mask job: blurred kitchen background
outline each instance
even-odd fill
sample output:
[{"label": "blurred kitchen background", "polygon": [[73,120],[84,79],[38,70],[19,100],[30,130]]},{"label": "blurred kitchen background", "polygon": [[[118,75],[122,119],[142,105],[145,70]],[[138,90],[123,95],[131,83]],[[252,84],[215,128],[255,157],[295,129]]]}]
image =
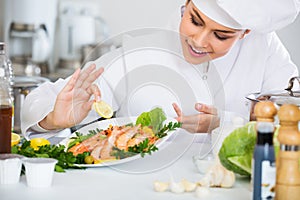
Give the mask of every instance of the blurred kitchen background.
[{"label": "blurred kitchen background", "polygon": [[[53,81],[60,77],[65,77],[72,73],[74,69],[82,65],[83,58],[101,41],[131,30],[146,27],[165,27],[169,21],[171,16],[178,12],[180,6],[184,4],[185,0],[122,0],[111,0],[107,1],[103,0],[0,0],[0,41],[5,41],[7,45],[9,55],[13,64],[15,75],[28,76],[37,76],[46,77]],[[300,33],[300,16],[295,23],[282,30],[277,32],[290,53],[293,61],[300,67],[300,41],[299,37]],[[96,53],[95,58],[110,50],[118,46],[118,41],[105,44]]]},{"label": "blurred kitchen background", "polygon": [[[69,76],[75,69],[81,66],[88,60],[94,60],[113,48],[120,46],[121,36],[128,31],[144,28],[166,28],[168,23],[176,16],[180,18],[180,7],[186,2],[184,0],[93,0],[0,0],[0,41],[4,41],[7,45],[7,53],[12,62],[15,77],[13,86],[14,96],[14,131],[20,134],[20,112],[24,99],[29,92],[44,82],[48,81],[52,81]],[[299,37],[300,33],[300,17],[298,17],[295,23],[277,32],[289,51],[293,60],[300,69],[300,41]],[[104,43],[100,41],[108,41]]]}]

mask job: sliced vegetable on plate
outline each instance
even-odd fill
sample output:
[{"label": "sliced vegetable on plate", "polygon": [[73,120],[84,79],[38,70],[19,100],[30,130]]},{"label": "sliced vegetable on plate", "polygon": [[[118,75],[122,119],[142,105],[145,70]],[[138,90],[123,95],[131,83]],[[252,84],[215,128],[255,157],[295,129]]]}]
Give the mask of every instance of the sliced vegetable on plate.
[{"label": "sliced vegetable on plate", "polygon": [[20,135],[15,133],[11,133],[11,146],[13,146],[19,144],[19,143],[21,139]]},{"label": "sliced vegetable on plate", "polygon": [[113,110],[111,106],[104,101],[102,100],[100,101],[94,102],[93,104],[93,108],[101,117],[106,118],[111,118],[113,115]]}]

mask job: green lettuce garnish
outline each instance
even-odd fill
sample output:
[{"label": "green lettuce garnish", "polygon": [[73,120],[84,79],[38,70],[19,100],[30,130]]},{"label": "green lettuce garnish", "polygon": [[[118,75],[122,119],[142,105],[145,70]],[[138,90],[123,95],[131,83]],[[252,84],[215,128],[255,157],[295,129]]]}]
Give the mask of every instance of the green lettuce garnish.
[{"label": "green lettuce garnish", "polygon": [[142,124],[140,125],[145,126],[147,126],[152,127],[152,131],[153,129],[154,133],[156,133],[160,131],[162,129],[164,121],[167,119],[165,114],[163,110],[162,109],[157,107],[148,112],[144,112],[141,114],[139,116],[136,121],[136,125]]}]

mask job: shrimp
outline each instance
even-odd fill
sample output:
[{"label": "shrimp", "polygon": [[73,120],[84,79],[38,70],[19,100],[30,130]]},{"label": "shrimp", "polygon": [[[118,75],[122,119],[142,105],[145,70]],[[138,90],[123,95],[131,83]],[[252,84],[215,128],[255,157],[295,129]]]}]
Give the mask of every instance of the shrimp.
[{"label": "shrimp", "polygon": [[123,133],[129,129],[130,127],[121,128],[123,127],[114,126],[112,131],[108,138],[105,142],[101,150],[100,154],[100,158],[103,159],[110,159],[115,158],[109,154],[111,153],[111,152],[114,146],[115,141],[118,135],[122,134]]},{"label": "shrimp", "polygon": [[100,131],[102,132],[99,132],[95,135],[90,138],[87,139],[78,144],[77,144],[69,149],[68,151],[73,153],[75,156],[84,152],[89,152],[93,150],[101,141],[106,139],[104,131]]},{"label": "shrimp", "polygon": [[148,138],[149,140],[149,144],[154,144],[157,140],[158,138],[154,136],[150,136],[147,132],[146,134],[142,133],[140,134],[138,134],[136,135],[128,141],[127,146],[127,148],[130,147],[137,145],[142,142],[146,139]]},{"label": "shrimp", "polygon": [[106,138],[98,142],[98,143],[91,151],[91,155],[95,160],[99,160],[100,158],[100,154],[103,147],[108,138],[106,136]]},{"label": "shrimp", "polygon": [[94,159],[95,160],[100,160],[100,153],[103,147],[103,144],[99,144],[101,145],[98,145],[92,150],[91,155]]},{"label": "shrimp", "polygon": [[121,150],[127,150],[128,147],[127,146],[128,141],[136,134],[137,134],[139,129],[140,129],[140,125],[132,127],[129,129],[124,133],[119,135],[116,140],[115,142],[115,146]]},{"label": "shrimp", "polygon": [[158,138],[154,134],[152,129],[148,127],[141,127],[141,124],[136,126],[111,126],[107,129],[100,132],[90,138],[85,140],[80,143],[69,149],[75,156],[84,152],[91,152],[91,156],[96,160],[103,160],[114,159],[115,157],[111,155],[111,153],[114,147],[118,148],[118,149],[127,151],[129,146],[131,147],[139,144],[148,138],[149,140],[149,144],[154,144]]}]

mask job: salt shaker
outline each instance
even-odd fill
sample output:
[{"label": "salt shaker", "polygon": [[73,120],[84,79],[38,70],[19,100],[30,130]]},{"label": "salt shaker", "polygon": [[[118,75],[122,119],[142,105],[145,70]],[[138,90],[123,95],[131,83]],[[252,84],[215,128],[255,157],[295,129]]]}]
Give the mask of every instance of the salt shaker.
[{"label": "salt shaker", "polygon": [[300,134],[298,128],[298,123],[300,119],[300,112],[299,108],[295,105],[290,104],[286,104],[281,106],[279,110],[278,114],[280,125],[278,136],[278,140],[280,144],[280,151],[279,149],[276,165],[277,170],[276,173],[275,199],[280,200],[294,200],[299,199],[300,195],[300,168],[299,164],[300,156]]}]

